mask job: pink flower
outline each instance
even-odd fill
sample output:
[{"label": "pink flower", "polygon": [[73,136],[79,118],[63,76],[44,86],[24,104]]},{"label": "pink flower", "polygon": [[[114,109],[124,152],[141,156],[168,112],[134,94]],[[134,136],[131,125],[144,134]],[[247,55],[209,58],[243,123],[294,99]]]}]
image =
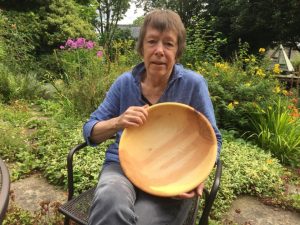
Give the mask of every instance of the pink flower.
[{"label": "pink flower", "polygon": [[69,38],[66,42],[65,45],[66,46],[71,47],[74,42],[73,41],[73,40]]},{"label": "pink flower", "polygon": [[94,46],[94,42],[92,41],[88,41],[86,44],[86,48],[88,49],[92,49]]},{"label": "pink flower", "polygon": [[97,51],[97,57],[100,58],[103,56],[103,51],[99,50],[101,51]]},{"label": "pink flower", "polygon": [[74,49],[78,48],[77,47],[77,43],[76,42],[72,42],[71,46],[70,47]]},{"label": "pink flower", "polygon": [[76,41],[77,47],[79,48],[83,48],[85,44],[86,41],[85,38],[78,38]]},{"label": "pink flower", "polygon": [[61,44],[60,49],[64,49],[66,47],[62,45]]}]

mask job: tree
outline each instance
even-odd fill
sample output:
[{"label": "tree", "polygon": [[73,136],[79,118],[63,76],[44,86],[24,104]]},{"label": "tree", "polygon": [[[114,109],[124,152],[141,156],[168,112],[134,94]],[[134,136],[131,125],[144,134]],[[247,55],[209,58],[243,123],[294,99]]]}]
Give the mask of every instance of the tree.
[{"label": "tree", "polygon": [[287,1],[279,0],[267,0],[263,1],[255,0],[238,0],[234,1],[230,0],[209,0],[207,6],[206,14],[215,18],[215,23],[214,27],[215,31],[221,32],[228,37],[228,44],[224,52],[228,57],[237,47],[239,39],[250,44],[250,51],[255,52],[261,47],[266,47],[270,46],[274,43],[281,42],[285,43],[299,41],[300,32],[299,31],[300,18],[299,14],[300,8],[300,4],[298,0],[291,0]]},{"label": "tree", "polygon": [[142,26],[142,25],[144,21],[144,16],[141,16],[137,18],[133,21],[133,25],[136,26]]},{"label": "tree", "polygon": [[111,43],[113,39],[113,37],[117,27],[117,23],[121,20],[129,8],[130,7],[129,0],[97,0],[98,4],[97,9],[99,15],[99,19],[96,23],[96,28],[100,34],[103,43],[108,50],[111,46]]},{"label": "tree", "polygon": [[206,1],[204,0],[191,0],[189,1],[181,0],[137,0],[135,2],[137,7],[143,7],[144,11],[147,12],[155,8],[169,9],[173,10],[179,14],[185,26],[188,27],[193,26],[196,20],[201,18],[203,13],[205,9]]},{"label": "tree", "polygon": [[95,31],[91,24],[87,21],[82,19],[77,9],[77,4],[72,0],[52,0],[49,4],[45,6],[43,10],[46,12],[42,14],[42,22],[45,28],[44,31],[43,40],[46,45],[53,47],[58,47],[60,44],[65,42],[68,38],[72,38],[83,37],[87,39],[95,39],[96,35]]}]

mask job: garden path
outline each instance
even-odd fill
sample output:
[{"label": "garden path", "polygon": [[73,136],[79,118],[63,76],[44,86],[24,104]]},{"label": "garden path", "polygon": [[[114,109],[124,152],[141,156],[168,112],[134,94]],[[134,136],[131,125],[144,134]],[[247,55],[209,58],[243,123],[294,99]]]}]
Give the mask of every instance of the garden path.
[{"label": "garden path", "polygon": [[[300,225],[300,212],[293,212],[271,206],[265,205],[255,198],[247,196],[242,196],[233,202],[232,206],[227,215],[223,221],[224,225],[234,224],[245,225]],[[14,192],[16,205],[24,209],[33,212],[40,209],[39,203],[42,201],[60,202],[61,203],[65,202],[67,198],[67,193],[50,184],[43,178],[41,174],[34,174],[29,177],[19,181],[13,182],[11,188]],[[292,189],[298,193],[299,193],[299,189]]]},{"label": "garden path", "polygon": [[25,178],[12,183],[10,188],[14,196],[14,201],[17,206],[23,209],[28,211],[33,212],[40,210],[40,203],[47,201],[51,203],[57,202],[64,203],[67,199],[67,192],[60,189],[59,188],[48,183],[46,179],[41,176],[43,175],[37,173]]}]

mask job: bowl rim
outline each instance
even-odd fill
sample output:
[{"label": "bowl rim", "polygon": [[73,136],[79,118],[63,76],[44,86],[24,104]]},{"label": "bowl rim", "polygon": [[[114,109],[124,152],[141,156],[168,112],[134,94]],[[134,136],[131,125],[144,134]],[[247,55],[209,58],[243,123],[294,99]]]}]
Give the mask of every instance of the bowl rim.
[{"label": "bowl rim", "polygon": [[122,133],[120,140],[119,147],[119,154],[120,164],[123,171],[127,178],[137,187],[145,192],[146,192],[153,195],[164,197],[170,197],[175,196],[179,194],[193,190],[195,188],[201,183],[206,180],[213,169],[214,166],[217,159],[217,140],[214,129],[213,128],[210,122],[206,117],[205,115],[198,111],[194,108],[186,104],[175,102],[164,102],[160,103],[157,103],[150,106],[148,110],[149,113],[154,110],[163,106],[176,106],[187,109],[194,112],[198,114],[199,118],[205,122],[206,123],[213,140],[212,147],[213,152],[216,157],[215,160],[206,171],[206,173],[203,173],[200,180],[199,178],[196,183],[196,185],[190,185],[183,189],[181,187],[180,191],[171,191],[168,193],[160,191],[156,191],[152,189],[150,189],[142,185],[136,184],[133,178],[133,181],[131,177],[132,176],[128,176],[129,173],[122,159],[122,145],[124,144],[124,140],[130,128],[125,128]]}]

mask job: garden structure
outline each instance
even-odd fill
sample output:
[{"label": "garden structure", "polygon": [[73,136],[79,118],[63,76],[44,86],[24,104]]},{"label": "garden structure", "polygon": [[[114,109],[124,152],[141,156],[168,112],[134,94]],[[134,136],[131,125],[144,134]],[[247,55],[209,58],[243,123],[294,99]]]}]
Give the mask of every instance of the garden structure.
[{"label": "garden structure", "polygon": [[[73,160],[74,154],[80,150],[84,149],[87,145],[87,143],[83,143],[78,145],[71,149],[67,157],[68,181],[68,201],[59,208],[60,212],[65,215],[65,224],[69,224],[70,219],[75,222],[82,225],[86,225],[88,218],[88,213],[93,196],[94,188],[92,188],[84,192],[77,196],[74,196],[74,192],[73,167]],[[204,189],[205,202],[202,214],[199,220],[199,225],[208,225],[208,217],[219,188],[222,171],[222,164],[220,160],[216,164],[216,170],[213,184],[210,191]],[[196,220],[199,204],[198,205],[199,198],[194,198],[193,206],[189,213],[188,217],[183,225],[195,225]]]}]

